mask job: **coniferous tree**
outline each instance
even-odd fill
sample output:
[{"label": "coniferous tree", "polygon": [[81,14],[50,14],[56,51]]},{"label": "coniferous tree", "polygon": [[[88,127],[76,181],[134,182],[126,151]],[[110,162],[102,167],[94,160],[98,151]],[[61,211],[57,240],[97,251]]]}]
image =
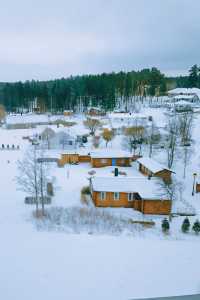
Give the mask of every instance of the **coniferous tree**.
[{"label": "coniferous tree", "polygon": [[193,225],[192,230],[197,234],[199,234],[200,232],[200,224],[199,220],[196,220]]},{"label": "coniferous tree", "polygon": [[187,233],[189,231],[190,227],[190,222],[188,218],[186,217],[183,221],[181,229],[182,229],[182,232]]},{"label": "coniferous tree", "polygon": [[194,87],[198,87],[199,73],[199,69],[196,63],[195,65],[193,65],[189,71],[189,75],[188,82],[189,80],[189,85],[191,88]]},{"label": "coniferous tree", "polygon": [[162,220],[162,225],[161,223],[162,229],[162,231],[166,233],[167,232],[169,231],[170,227],[169,220],[168,222],[167,218],[166,218]]}]

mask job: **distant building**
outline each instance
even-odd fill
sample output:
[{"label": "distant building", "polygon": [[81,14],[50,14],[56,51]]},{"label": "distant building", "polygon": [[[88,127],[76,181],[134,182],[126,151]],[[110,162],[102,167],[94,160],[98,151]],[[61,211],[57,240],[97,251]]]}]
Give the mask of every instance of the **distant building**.
[{"label": "distant building", "polygon": [[73,110],[64,110],[63,114],[65,117],[70,116],[74,115],[73,114]]},{"label": "distant building", "polygon": [[193,102],[200,101],[200,89],[196,88],[175,88],[175,89],[168,91],[168,96],[175,101],[179,101],[181,100]]},{"label": "distant building", "polygon": [[104,116],[106,114],[105,111],[98,107],[89,107],[88,106],[87,111],[86,113],[90,116]]},{"label": "distant building", "polygon": [[146,178],[134,177],[124,177],[114,176],[112,177],[92,177],[90,180],[91,193],[94,204],[98,207],[119,207],[132,208],[145,214],[149,214],[168,215],[171,211],[172,201],[168,199],[160,196],[158,194],[156,179],[148,180]]},{"label": "distant building", "polygon": [[63,131],[58,131],[56,132],[50,128],[46,128],[41,134],[41,138],[42,140],[44,145],[48,146],[49,149],[66,149],[71,150],[76,149],[77,144],[76,142],[76,138],[67,133]]}]

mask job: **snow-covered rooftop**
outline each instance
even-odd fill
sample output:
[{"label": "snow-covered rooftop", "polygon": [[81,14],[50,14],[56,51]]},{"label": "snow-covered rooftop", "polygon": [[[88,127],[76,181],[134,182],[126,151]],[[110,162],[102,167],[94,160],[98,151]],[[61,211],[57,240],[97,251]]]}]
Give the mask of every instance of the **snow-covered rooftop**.
[{"label": "snow-covered rooftop", "polygon": [[118,151],[114,150],[108,150],[104,149],[106,150],[102,150],[91,152],[91,158],[131,158],[132,156],[133,155],[128,152],[123,151],[119,150]]},{"label": "snow-covered rooftop", "polygon": [[182,99],[186,99],[190,100],[194,98],[194,95],[177,95],[173,98],[175,99],[179,99],[177,100]]},{"label": "snow-covered rooftop", "polygon": [[153,159],[152,159],[148,157],[142,157],[137,160],[137,162],[143,165],[149,170],[153,173],[155,173],[159,172],[163,170],[168,170],[172,172],[173,171],[169,169]]},{"label": "snow-covered rooftop", "polygon": [[159,194],[158,187],[158,179],[154,179],[148,180],[147,178],[135,177],[123,177],[117,176],[110,177],[106,176],[104,177],[92,177],[91,181],[93,190],[99,192],[103,191],[104,192],[116,192],[135,193],[139,193],[140,196],[145,199],[163,199],[166,197],[164,197]]},{"label": "snow-covered rooftop", "polygon": [[184,106],[194,106],[194,104],[190,102],[183,100],[179,100],[181,101],[177,101],[175,104],[175,106],[179,106],[177,105]]},{"label": "snow-covered rooftop", "polygon": [[109,116],[110,119],[117,119],[115,120],[120,119],[146,119],[148,116],[144,114],[140,113],[123,113],[119,112],[121,113],[110,113]]},{"label": "snow-covered rooftop", "polygon": [[169,90],[168,93],[170,95],[175,95],[175,94],[179,95],[183,94],[181,95],[197,95],[200,100],[200,89],[198,88],[174,88],[176,89]]}]

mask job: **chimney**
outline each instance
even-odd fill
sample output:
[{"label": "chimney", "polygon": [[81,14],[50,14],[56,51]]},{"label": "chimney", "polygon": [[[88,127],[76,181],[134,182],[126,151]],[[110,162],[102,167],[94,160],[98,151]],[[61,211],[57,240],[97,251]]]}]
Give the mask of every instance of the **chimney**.
[{"label": "chimney", "polygon": [[118,168],[115,168],[114,171],[114,175],[116,178],[119,174]]}]

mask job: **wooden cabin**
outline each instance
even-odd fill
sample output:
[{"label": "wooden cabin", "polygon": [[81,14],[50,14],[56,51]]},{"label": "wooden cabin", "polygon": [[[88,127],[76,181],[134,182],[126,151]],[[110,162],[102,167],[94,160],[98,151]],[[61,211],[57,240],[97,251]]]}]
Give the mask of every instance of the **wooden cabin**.
[{"label": "wooden cabin", "polygon": [[163,198],[157,194],[156,179],[148,180],[146,178],[132,177],[123,177],[115,176],[113,177],[93,177],[90,179],[91,193],[92,198],[94,203],[96,207],[117,207],[132,208],[144,214],[166,215],[170,214],[172,202],[168,199]]},{"label": "wooden cabin", "polygon": [[87,110],[87,114],[90,116],[104,116],[106,114],[105,111],[104,112],[101,108],[97,107],[89,107]]},{"label": "wooden cabin", "polygon": [[90,154],[86,152],[81,153],[73,152],[66,152],[61,154],[61,158],[58,161],[58,166],[62,167],[66,164],[72,164],[85,163],[89,163],[91,160]]},{"label": "wooden cabin", "polygon": [[196,193],[200,193],[200,183],[198,181],[196,184]]},{"label": "wooden cabin", "polygon": [[142,174],[147,176],[150,177],[159,177],[163,179],[166,182],[170,183],[171,181],[171,177],[172,173],[174,173],[173,171],[162,165],[156,161],[148,157],[141,157],[143,158],[139,158],[137,161],[139,165],[139,170]]},{"label": "wooden cabin", "polygon": [[63,114],[65,117],[72,116],[73,115],[73,111],[71,110],[64,110]]},{"label": "wooden cabin", "polygon": [[103,150],[105,151],[101,151],[91,152],[91,165],[96,168],[108,166],[120,166],[127,167],[131,165],[132,157],[133,156],[129,153],[121,151],[113,151]]},{"label": "wooden cabin", "polygon": [[62,152],[61,157],[58,161],[58,166],[62,167],[66,164],[78,164],[79,162],[79,154],[77,153],[63,153]]}]

